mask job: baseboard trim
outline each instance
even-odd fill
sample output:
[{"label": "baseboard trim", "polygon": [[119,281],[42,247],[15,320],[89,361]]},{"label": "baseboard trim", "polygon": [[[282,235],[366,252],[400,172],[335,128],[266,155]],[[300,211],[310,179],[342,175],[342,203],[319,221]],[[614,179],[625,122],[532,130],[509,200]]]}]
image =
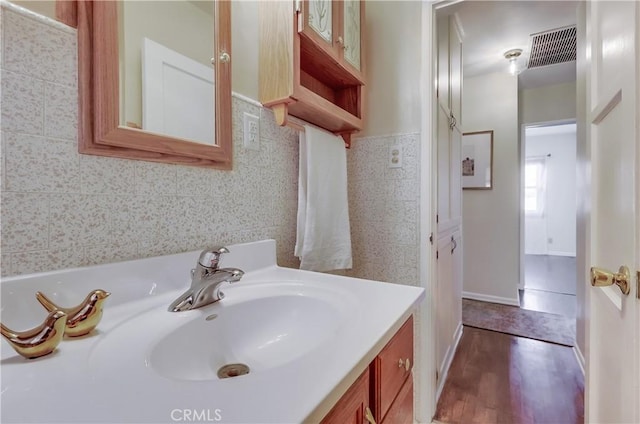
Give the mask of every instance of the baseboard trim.
[{"label": "baseboard trim", "polygon": [[487,302],[503,304],[513,306],[520,306],[519,299],[515,299],[482,294],[464,291],[462,292],[462,298]]},{"label": "baseboard trim", "polygon": [[443,389],[448,373],[451,364],[456,351],[463,332],[463,326],[461,320],[454,334],[453,343],[448,350],[439,373],[439,377],[438,384],[436,392],[436,405],[438,401]]},{"label": "baseboard trim", "polygon": [[582,373],[584,377],[585,375],[585,359],[577,343],[576,341],[572,349],[576,358]]},{"label": "baseboard trim", "polygon": [[575,257],[576,257],[576,252],[570,252],[552,251],[548,251],[546,255],[555,256]]}]

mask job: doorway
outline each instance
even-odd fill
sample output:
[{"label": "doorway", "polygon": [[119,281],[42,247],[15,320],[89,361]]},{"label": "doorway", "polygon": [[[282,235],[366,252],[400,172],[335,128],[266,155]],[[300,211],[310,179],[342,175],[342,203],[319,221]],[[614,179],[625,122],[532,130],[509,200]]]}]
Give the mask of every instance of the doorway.
[{"label": "doorway", "polygon": [[524,186],[522,191],[524,210],[524,256],[522,266],[524,270],[523,286],[519,292],[521,308],[531,310],[561,315],[574,319],[576,315],[576,122],[559,122],[525,126],[523,148],[524,152],[523,181]]}]

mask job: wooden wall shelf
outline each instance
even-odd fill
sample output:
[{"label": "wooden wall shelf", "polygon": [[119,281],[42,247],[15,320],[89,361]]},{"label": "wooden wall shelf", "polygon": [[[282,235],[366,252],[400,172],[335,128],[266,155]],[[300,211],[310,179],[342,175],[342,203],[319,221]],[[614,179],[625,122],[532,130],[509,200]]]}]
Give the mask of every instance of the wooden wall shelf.
[{"label": "wooden wall shelf", "polygon": [[[351,134],[363,129],[362,97],[365,83],[363,69],[357,69],[344,58],[346,48],[343,35],[337,36],[331,42],[321,39],[305,24],[310,18],[306,15],[309,9],[307,1],[300,3],[300,10],[296,10],[296,2],[264,2],[260,4],[260,54],[259,58],[260,84],[260,100],[264,106],[273,108],[278,125],[290,125],[289,114],[341,136],[350,144]],[[334,34],[341,34],[344,21],[342,15],[344,2],[326,1],[332,5]],[[364,13],[363,2],[353,2],[359,8],[361,33]],[[360,52],[360,64],[364,62]],[[358,52],[363,49],[358,44]]]}]

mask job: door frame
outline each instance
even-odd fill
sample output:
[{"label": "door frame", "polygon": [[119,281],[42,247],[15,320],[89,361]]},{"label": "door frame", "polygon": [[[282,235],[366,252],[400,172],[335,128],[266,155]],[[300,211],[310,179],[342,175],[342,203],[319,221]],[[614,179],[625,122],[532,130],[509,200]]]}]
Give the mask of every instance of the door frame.
[{"label": "door frame", "polygon": [[[526,158],[526,129],[530,127],[543,127],[577,123],[577,117],[573,119],[564,119],[548,121],[525,123],[520,124],[519,144],[520,162],[520,223],[519,236],[520,240],[519,253],[520,257],[518,290],[525,290],[525,283],[525,225],[524,198],[524,188],[525,180],[524,173]],[[576,128],[576,148],[578,142],[577,137],[578,137]]]},{"label": "door frame", "polygon": [[436,74],[437,55],[436,9],[457,3],[463,0],[423,0],[421,14],[421,43],[422,47],[420,81],[421,114],[420,122],[421,136],[420,163],[421,169],[429,169],[431,172],[420,172],[420,192],[419,273],[420,285],[425,288],[427,300],[419,314],[419,327],[421,332],[417,348],[418,355],[423,362],[419,372],[415,377],[417,400],[415,404],[415,420],[420,423],[431,423],[436,410],[437,383],[436,378],[437,365],[435,348],[436,332],[436,319],[433,304],[437,274],[436,254],[437,248],[436,232],[437,207],[437,125],[437,102],[434,78]]},{"label": "door frame", "polygon": [[[436,164],[437,130],[435,126],[437,107],[434,80],[437,57],[436,34],[435,9],[465,0],[423,0],[422,5],[422,47],[420,88],[421,92],[421,141],[422,147],[420,161],[422,169],[431,169],[428,173],[421,173],[420,196],[420,280],[427,293],[427,306],[430,310],[424,311],[419,321],[425,337],[421,337],[419,349],[424,359],[422,370],[417,377],[416,393],[424,400],[416,403],[415,416],[417,422],[430,422],[435,413],[436,401],[436,393],[435,320],[434,311],[432,307],[436,266],[435,243],[431,244],[429,240],[429,233],[436,229],[436,200],[437,168]],[[582,231],[577,237],[577,258],[578,262],[577,281],[587,281],[588,270],[587,266],[589,257],[584,257],[590,247],[590,233]],[[577,99],[576,134],[577,144],[586,139],[584,124],[586,120],[586,93],[578,92]],[[578,305],[577,332],[583,335],[588,331],[587,311],[589,299],[585,297],[585,290],[578,290],[577,301]],[[586,8],[583,2],[578,7],[578,46],[584,46],[586,42]],[[578,214],[576,223],[578,232],[590,225],[588,210],[586,216]],[[578,88],[581,81],[587,91],[585,75],[588,70],[583,56],[582,76],[578,68],[576,83]],[[584,374],[585,361],[580,347],[577,342],[574,351]],[[587,157],[585,162],[578,170],[578,178],[588,171],[590,162]],[[579,195],[588,204],[590,196],[581,191]],[[584,187],[590,190],[590,175]],[[522,234],[519,249],[523,249]],[[521,282],[523,282],[523,274],[521,266]],[[580,50],[577,65],[580,64]],[[585,412],[589,409],[585,403]]]}]

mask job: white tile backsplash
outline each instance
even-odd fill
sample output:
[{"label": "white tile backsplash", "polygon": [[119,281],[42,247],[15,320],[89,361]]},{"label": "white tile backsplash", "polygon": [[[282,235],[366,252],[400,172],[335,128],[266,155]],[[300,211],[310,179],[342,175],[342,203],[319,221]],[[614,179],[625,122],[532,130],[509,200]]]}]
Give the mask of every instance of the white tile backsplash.
[{"label": "white tile backsplash", "polygon": [[49,212],[49,198],[38,193],[3,192],[0,196],[0,220],[2,227],[0,249],[3,254],[25,251],[39,250],[48,248]]},{"label": "white tile backsplash", "polygon": [[7,132],[5,141],[6,189],[11,191],[20,192],[65,193],[76,193],[80,191],[80,163],[75,142],[54,139],[13,132]]},{"label": "white tile backsplash", "polygon": [[[293,256],[297,206],[298,144],[296,132],[275,125],[272,113],[250,102],[233,97],[233,114],[234,170],[226,171],[77,154],[77,72],[75,31],[31,14],[0,7],[2,34],[1,92],[2,118],[0,129],[2,140],[2,189],[0,207],[2,229],[0,243],[3,276],[44,271],[182,252],[220,243],[229,244],[268,238],[276,238],[280,265],[297,267],[298,262]],[[260,148],[257,152],[242,148],[242,115],[244,111],[262,117]]]},{"label": "white tile backsplash", "polygon": [[[418,150],[419,134],[402,134],[393,136],[358,138],[354,139],[348,159],[350,216],[352,232],[352,244],[354,252],[354,267],[348,274],[352,276],[409,285],[419,285],[418,276],[419,192]],[[403,149],[403,168],[389,168],[387,163],[390,145],[401,145]]]},{"label": "white tile backsplash", "polygon": [[77,124],[78,108],[78,92],[75,86],[66,86],[50,83],[45,83],[44,90],[44,134],[49,137],[70,140],[77,142],[78,122]]},{"label": "white tile backsplash", "polygon": [[135,193],[135,161],[116,158],[112,158],[89,155],[79,155],[80,191],[85,194],[114,194],[123,195]]},{"label": "white tile backsplash", "polygon": [[58,23],[45,24],[46,19],[37,19],[31,12],[21,13],[14,10],[3,9],[3,69],[15,72],[41,80],[69,86],[75,86],[77,79],[77,41],[73,31],[69,28],[61,29],[62,25]]},{"label": "white tile backsplash", "polygon": [[44,81],[36,79],[26,75],[13,72],[2,69],[0,72],[1,83],[2,109],[1,117],[2,121],[2,130],[7,132],[12,131],[27,134],[44,135]]}]

